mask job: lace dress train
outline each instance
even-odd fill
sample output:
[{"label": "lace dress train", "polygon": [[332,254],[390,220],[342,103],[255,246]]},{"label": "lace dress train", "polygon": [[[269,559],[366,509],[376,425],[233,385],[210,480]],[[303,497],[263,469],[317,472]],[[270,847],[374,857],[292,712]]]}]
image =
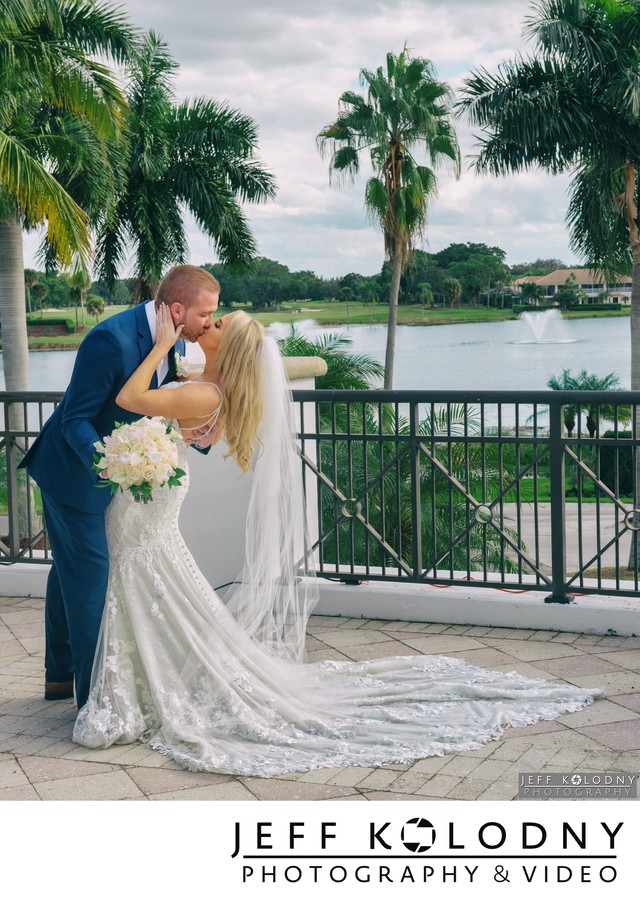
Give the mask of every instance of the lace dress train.
[{"label": "lace dress train", "polygon": [[[155,490],[153,503],[137,505],[128,494],[118,494],[108,507],[107,524],[111,565],[109,585],[88,703],[78,713],[73,736],[76,743],[95,748],[140,740],[191,770],[265,776],[347,765],[375,766],[476,748],[500,735],[505,726],[522,726],[580,709],[602,692],[485,670],[446,656],[393,657],[361,662],[326,661],[300,665],[274,657],[246,635],[198,569],[178,530],[178,513],[188,485],[188,474],[182,487]],[[187,469],[186,449],[183,445],[181,467]]]}]

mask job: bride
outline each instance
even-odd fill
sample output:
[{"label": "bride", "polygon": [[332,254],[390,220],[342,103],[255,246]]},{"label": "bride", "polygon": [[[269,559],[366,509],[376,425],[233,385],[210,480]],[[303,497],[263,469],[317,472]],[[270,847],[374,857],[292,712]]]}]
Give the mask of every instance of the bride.
[{"label": "bride", "polygon": [[[188,484],[188,474],[180,487],[155,489],[151,503],[136,503],[128,492],[116,494],[107,511],[110,577],[88,702],[79,711],[72,739],[95,749],[140,740],[191,770],[263,776],[349,765],[376,766],[475,748],[499,736],[505,726],[523,726],[579,709],[602,692],[488,671],[445,656],[394,657],[369,661],[304,663],[304,628],[316,598],[315,578],[298,574],[312,567],[306,542],[298,460],[292,435],[287,384],[277,345],[255,320],[241,311],[224,316],[198,340],[205,354],[205,369],[193,377],[152,391],[148,388],[153,372],[179,336],[166,307],[159,307],[156,345],[123,388],[117,402],[129,411],[178,421],[182,434],[179,466],[186,470],[187,445],[214,427],[244,472],[254,465],[244,570],[224,604],[199,571],[180,534],[177,519]],[[216,533],[210,534],[211,552],[216,554]]]}]

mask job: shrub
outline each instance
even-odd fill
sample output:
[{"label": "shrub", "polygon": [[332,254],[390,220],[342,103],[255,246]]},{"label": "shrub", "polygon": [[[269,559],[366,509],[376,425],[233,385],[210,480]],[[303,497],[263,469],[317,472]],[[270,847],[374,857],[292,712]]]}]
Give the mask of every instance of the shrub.
[{"label": "shrub", "polygon": [[618,438],[613,446],[602,446],[600,454],[600,478],[613,493],[616,489],[616,458],[618,466],[618,495],[631,495],[633,490],[633,450],[631,446],[627,447],[618,443],[620,439],[631,438],[631,431],[617,431],[609,430],[603,433],[603,438]]},{"label": "shrub", "polygon": [[544,305],[535,306],[526,304],[514,303],[511,308],[517,314],[524,312],[546,312],[553,308],[557,308],[551,303]]}]

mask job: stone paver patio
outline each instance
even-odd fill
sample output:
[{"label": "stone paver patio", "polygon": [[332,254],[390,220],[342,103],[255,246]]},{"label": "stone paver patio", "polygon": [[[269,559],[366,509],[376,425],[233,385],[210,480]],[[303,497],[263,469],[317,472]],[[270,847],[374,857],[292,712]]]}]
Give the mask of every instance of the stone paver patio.
[{"label": "stone paver patio", "polygon": [[47,702],[43,701],[43,599],[0,598],[0,800],[335,800],[482,799],[513,800],[517,794],[517,773],[592,771],[640,772],[640,638],[394,621],[317,617],[310,620],[308,644],[309,659],[364,659],[389,655],[446,654],[488,668],[584,686],[605,686],[608,696],[579,712],[524,728],[506,730],[502,739],[487,744],[481,750],[423,759],[410,764],[369,768],[353,767],[327,769],[269,779],[190,773],[140,743],[98,751],[81,748],[70,741],[75,711],[72,701]]}]

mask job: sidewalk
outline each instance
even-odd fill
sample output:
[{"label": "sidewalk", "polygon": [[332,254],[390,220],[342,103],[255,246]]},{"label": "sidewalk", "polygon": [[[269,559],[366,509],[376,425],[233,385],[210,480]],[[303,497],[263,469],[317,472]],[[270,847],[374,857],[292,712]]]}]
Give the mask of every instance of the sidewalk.
[{"label": "sidewalk", "polygon": [[362,659],[393,655],[446,654],[488,668],[584,686],[605,686],[608,696],[579,712],[524,728],[506,730],[502,739],[487,744],[480,750],[424,759],[411,764],[368,768],[350,767],[279,776],[271,779],[190,773],[139,743],[92,752],[70,741],[75,711],[72,701],[48,702],[43,701],[43,599],[0,598],[0,800],[347,800],[486,799],[511,800],[517,796],[517,773],[640,771],[640,637],[600,636],[500,628],[454,626],[313,616],[309,624],[308,659]]}]

